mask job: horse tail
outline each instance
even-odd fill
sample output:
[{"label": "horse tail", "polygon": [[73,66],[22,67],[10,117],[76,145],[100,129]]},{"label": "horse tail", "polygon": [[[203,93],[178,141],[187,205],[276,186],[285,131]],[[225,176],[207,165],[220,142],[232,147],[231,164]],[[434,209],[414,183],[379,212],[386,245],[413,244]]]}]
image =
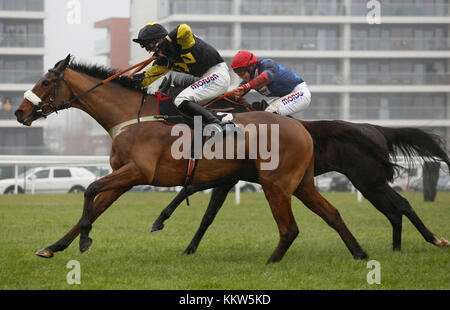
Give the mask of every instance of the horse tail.
[{"label": "horse tail", "polygon": [[373,140],[363,133],[357,128],[343,122],[321,120],[319,121],[300,121],[313,138],[315,150],[319,155],[326,150],[328,144],[333,142],[337,145],[343,145],[340,149],[344,150],[349,145],[357,149],[383,166],[387,181],[392,181],[397,170],[398,166],[390,161],[389,152]]},{"label": "horse tail", "polygon": [[388,144],[389,152],[395,160],[397,153],[401,154],[410,164],[413,157],[417,156],[423,159],[427,158],[429,160],[445,162],[450,170],[450,160],[446,150],[442,147],[443,139],[438,135],[426,132],[417,128],[397,128],[385,127],[374,125],[374,126],[385,138]]}]

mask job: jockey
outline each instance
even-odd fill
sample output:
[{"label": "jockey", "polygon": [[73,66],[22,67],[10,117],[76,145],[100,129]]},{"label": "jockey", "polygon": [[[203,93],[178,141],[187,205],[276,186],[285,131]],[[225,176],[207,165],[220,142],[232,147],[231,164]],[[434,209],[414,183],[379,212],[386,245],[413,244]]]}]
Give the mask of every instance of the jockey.
[{"label": "jockey", "polygon": [[149,52],[153,52],[158,56],[151,67],[143,74],[141,85],[144,87],[148,86],[156,80],[165,75],[170,71],[186,73],[196,78],[191,80],[195,81],[186,88],[174,99],[174,103],[180,111],[191,116],[201,115],[208,124],[220,124],[220,122],[214,114],[204,108],[201,104],[209,101],[226,92],[230,85],[230,77],[227,65],[216,49],[202,40],[192,33],[190,26],[186,24],[180,24],[169,33],[164,27],[156,23],[149,23],[140,30],[137,38],[132,41],[138,43]]},{"label": "jockey", "polygon": [[305,110],[309,105],[311,101],[311,94],[306,84],[301,77],[290,71],[281,65],[270,59],[264,58],[258,61],[257,57],[248,51],[240,51],[232,58],[231,68],[240,78],[244,80],[237,88],[233,90],[236,100],[253,88],[263,95],[270,97],[277,97],[271,101],[265,111],[272,112],[282,115],[290,115]]}]

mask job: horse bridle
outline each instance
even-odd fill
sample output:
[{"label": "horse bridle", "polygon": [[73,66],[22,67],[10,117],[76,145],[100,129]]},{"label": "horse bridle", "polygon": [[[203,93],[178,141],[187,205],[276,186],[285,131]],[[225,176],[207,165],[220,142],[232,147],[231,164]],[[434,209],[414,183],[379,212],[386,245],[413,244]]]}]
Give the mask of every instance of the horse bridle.
[{"label": "horse bridle", "polygon": [[[64,74],[65,70],[61,71],[61,72],[55,69],[49,69],[49,72],[54,73],[58,76],[57,80],[53,86],[42,98],[37,95],[31,90],[26,91],[24,94],[24,99],[27,99],[32,105],[32,111],[25,121],[33,117],[37,116],[41,116],[45,118],[54,112],[56,113],[61,110],[70,108],[75,101],[79,99],[80,96],[74,96],[74,92],[70,86],[64,78]],[[58,94],[61,82],[64,82],[67,86],[72,94],[71,99],[59,105],[54,105],[55,100]],[[50,96],[48,103],[43,102]]]}]

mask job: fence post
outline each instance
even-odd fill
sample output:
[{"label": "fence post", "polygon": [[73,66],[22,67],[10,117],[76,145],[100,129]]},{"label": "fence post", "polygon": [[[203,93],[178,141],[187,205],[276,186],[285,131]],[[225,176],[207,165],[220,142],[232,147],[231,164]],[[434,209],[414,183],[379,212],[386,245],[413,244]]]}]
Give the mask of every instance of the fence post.
[{"label": "fence post", "polygon": [[14,187],[14,194],[18,194],[18,166],[16,163],[14,166],[14,176],[15,180]]},{"label": "fence post", "polygon": [[241,182],[243,181],[239,181],[235,186],[235,204],[238,205],[240,204],[240,194]]}]

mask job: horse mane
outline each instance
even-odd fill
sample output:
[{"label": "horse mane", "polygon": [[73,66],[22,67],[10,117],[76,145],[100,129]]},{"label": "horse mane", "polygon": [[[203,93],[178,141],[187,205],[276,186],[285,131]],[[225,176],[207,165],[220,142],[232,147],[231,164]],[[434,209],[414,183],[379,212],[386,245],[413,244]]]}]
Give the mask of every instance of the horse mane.
[{"label": "horse mane", "polygon": [[[94,64],[89,64],[77,62],[73,60],[69,63],[68,67],[72,70],[79,72],[98,79],[104,80],[116,74],[119,70],[112,69],[105,66]],[[144,93],[145,91],[144,87],[141,86],[140,80],[131,79],[126,76],[121,76],[111,81],[111,83],[115,83],[120,85],[126,88],[130,89]]]}]

